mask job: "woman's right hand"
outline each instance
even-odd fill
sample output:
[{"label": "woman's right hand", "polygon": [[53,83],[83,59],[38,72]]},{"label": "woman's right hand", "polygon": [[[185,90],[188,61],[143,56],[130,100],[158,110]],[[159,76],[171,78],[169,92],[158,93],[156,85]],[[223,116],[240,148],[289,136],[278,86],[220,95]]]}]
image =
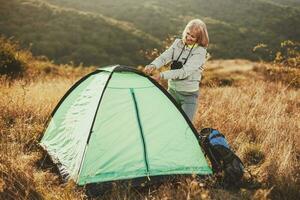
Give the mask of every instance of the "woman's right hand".
[{"label": "woman's right hand", "polygon": [[150,64],[150,65],[145,66],[144,72],[147,74],[151,74],[156,68],[155,66]]}]

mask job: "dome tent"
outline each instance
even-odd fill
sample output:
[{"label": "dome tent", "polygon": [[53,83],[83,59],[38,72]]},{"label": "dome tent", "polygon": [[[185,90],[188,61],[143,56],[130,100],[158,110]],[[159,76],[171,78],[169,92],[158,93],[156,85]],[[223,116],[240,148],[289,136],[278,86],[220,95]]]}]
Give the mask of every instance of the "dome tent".
[{"label": "dome tent", "polygon": [[97,70],[85,76],[71,87],[58,104],[52,113],[48,126],[41,141],[41,145],[48,153],[54,162],[59,163],[59,170],[62,175],[74,180],[79,185],[142,177],[177,174],[210,174],[211,172],[195,136],[196,131],[186,115],[164,88],[149,77],[133,68],[116,65]]}]

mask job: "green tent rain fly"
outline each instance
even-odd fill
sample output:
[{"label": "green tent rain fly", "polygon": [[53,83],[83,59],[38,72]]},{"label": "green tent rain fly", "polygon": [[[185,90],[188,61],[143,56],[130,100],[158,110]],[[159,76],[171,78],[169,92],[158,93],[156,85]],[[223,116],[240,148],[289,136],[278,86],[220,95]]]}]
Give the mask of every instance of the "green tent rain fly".
[{"label": "green tent rain fly", "polygon": [[182,174],[211,174],[211,170],[207,163],[196,138],[196,130],[182,110],[164,88],[149,77],[131,67],[117,65],[104,68],[100,68],[84,77],[72,86],[55,108],[41,142],[42,147],[46,150],[52,159],[58,166],[62,175],[73,180],[79,185],[102,182],[143,177],[147,177],[163,175]]}]

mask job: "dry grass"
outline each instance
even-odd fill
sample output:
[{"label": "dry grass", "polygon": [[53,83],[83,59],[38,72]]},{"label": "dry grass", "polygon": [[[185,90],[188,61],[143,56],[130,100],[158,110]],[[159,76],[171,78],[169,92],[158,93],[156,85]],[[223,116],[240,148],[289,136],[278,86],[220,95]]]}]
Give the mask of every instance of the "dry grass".
[{"label": "dry grass", "polygon": [[266,81],[277,82],[282,82],[286,84],[291,87],[293,87],[299,89],[300,87],[300,72],[299,68],[284,67],[282,66],[266,63],[262,63],[255,66],[254,69],[257,73],[259,73],[263,76]]},{"label": "dry grass", "polygon": [[200,104],[195,122],[196,125],[199,129],[207,126],[216,128],[222,131],[228,138],[233,147],[244,161],[251,166],[255,166],[256,170],[252,174],[258,174],[259,181],[265,184],[266,187],[273,187],[274,194],[279,195],[283,198],[288,194],[295,195],[299,192],[299,185],[296,187],[300,180],[299,159],[300,147],[300,126],[299,121],[300,115],[299,90],[287,89],[286,85],[271,83],[266,83],[261,81],[251,80],[245,86],[235,87],[211,88],[203,88],[200,99]]},{"label": "dry grass", "polygon": [[[0,117],[1,151],[1,167],[3,174],[1,173],[0,182],[4,182],[0,188],[0,196],[4,199],[34,199],[42,197],[46,199],[72,199],[77,198],[76,193],[72,192],[66,193],[67,189],[63,186],[59,185],[58,177],[49,172],[40,170],[36,163],[41,157],[41,152],[36,148],[37,140],[41,136],[46,120],[54,107],[62,96],[74,81],[72,78],[60,77],[53,79],[46,78],[43,80],[32,81],[26,80],[17,80],[9,84],[4,80],[1,81],[0,92],[0,107],[1,113]],[[12,182],[23,186],[21,190],[16,186],[12,188]],[[14,191],[24,191],[21,193],[14,193]]]},{"label": "dry grass", "polygon": [[[182,178],[175,183],[167,183],[155,188],[139,190],[128,185],[114,185],[111,191],[97,199],[271,199],[295,199],[299,198],[300,170],[299,162],[300,130],[299,118],[300,113],[299,90],[279,82],[266,82],[253,76],[231,87],[211,87],[203,86],[199,100],[200,104],[194,123],[197,129],[205,127],[213,127],[218,129],[226,135],[238,155],[242,158],[253,175],[255,179],[242,189],[233,191],[221,189],[212,179],[204,181],[193,178]],[[40,163],[44,161],[43,153],[37,147],[37,142],[43,131],[45,122],[58,101],[75,80],[85,73],[79,70],[77,75],[69,77],[60,74],[41,76],[37,79],[20,79],[9,83],[4,79],[0,79],[0,156],[0,199],[87,199],[83,188],[77,188],[72,182],[62,184],[51,165],[42,169]],[[256,72],[247,72],[246,76]]]}]

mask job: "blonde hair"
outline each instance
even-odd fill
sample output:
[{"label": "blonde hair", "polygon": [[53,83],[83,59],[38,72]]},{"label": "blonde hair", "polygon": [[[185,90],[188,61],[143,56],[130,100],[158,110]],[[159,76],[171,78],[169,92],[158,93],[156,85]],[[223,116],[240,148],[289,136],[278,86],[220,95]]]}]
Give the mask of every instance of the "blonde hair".
[{"label": "blonde hair", "polygon": [[196,43],[201,46],[203,47],[207,47],[209,42],[209,38],[207,29],[205,24],[202,20],[198,19],[193,19],[187,24],[184,30],[182,35],[182,39],[185,44],[186,40],[186,35],[188,30],[196,34],[197,39]]}]

